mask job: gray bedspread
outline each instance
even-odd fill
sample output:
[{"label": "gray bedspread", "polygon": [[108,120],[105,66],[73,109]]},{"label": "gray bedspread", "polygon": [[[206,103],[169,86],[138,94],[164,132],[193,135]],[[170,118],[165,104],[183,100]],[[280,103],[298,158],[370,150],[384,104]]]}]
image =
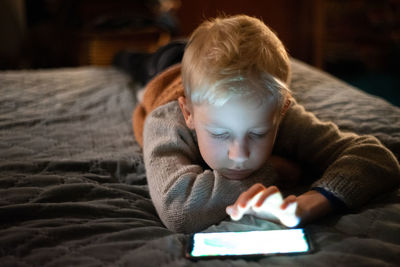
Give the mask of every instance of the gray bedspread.
[{"label": "gray bedspread", "polygon": [[[172,232],[164,227],[157,215],[149,197],[141,151],[134,140],[131,125],[131,114],[135,105],[135,86],[128,77],[112,68],[82,67],[65,69],[13,71],[0,72],[0,266],[235,266],[383,266],[398,266],[400,262],[400,192],[398,188],[374,200],[359,211],[353,213],[332,215],[306,226],[311,235],[315,249],[312,254],[292,256],[273,256],[250,260],[242,259],[216,259],[193,262],[183,257],[186,236]],[[341,129],[376,136],[400,158],[400,110],[381,99],[366,94],[328,75],[293,59],[292,91],[299,102],[322,119],[335,121]],[[205,231],[279,229],[279,225],[248,216],[238,222],[225,221],[211,227]]]}]

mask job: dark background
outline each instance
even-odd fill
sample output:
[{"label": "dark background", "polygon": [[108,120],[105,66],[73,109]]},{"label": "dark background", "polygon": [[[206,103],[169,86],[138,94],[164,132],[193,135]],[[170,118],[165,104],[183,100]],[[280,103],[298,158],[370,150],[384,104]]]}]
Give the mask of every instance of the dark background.
[{"label": "dark background", "polygon": [[205,0],[199,1],[187,0],[19,0],[0,0],[0,69],[28,69],[70,67],[86,65],[109,65],[115,53],[121,50],[152,52],[171,40],[187,37],[203,19],[223,14],[229,15],[242,13],[260,18],[275,31],[284,43],[292,56],[330,73],[370,93],[383,97],[393,104],[400,106],[400,79],[399,74],[400,44],[400,0],[287,0],[274,1],[264,0]]}]

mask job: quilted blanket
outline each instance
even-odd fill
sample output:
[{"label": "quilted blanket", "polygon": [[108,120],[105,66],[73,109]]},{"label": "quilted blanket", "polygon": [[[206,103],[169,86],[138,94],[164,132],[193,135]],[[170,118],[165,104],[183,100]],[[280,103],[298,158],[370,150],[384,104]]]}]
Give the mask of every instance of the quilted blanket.
[{"label": "quilted blanket", "polygon": [[[111,67],[80,67],[63,69],[8,71],[0,72],[0,266],[267,266],[342,266],[346,265],[375,266],[397,266],[400,262],[400,191],[397,187],[390,192],[375,199],[359,211],[343,214],[333,214],[306,226],[316,250],[311,254],[291,256],[272,256],[253,259],[218,259],[194,261],[185,258],[183,254],[187,236],[169,231],[160,221],[149,196],[141,150],[132,136],[131,115],[136,103],[135,92],[138,88],[128,77]],[[342,130],[375,135],[400,159],[400,109],[377,97],[369,95],[327,74],[293,59],[293,74],[291,87],[297,100],[321,119],[334,121]],[[248,216],[237,222],[226,220],[204,231],[280,229],[279,225]]]}]

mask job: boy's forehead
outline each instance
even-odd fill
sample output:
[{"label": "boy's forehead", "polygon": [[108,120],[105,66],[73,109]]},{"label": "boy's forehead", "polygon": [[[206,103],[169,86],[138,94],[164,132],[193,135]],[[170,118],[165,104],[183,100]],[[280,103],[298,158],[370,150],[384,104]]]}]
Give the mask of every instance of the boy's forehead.
[{"label": "boy's forehead", "polygon": [[246,125],[252,125],[255,127],[263,127],[270,126],[275,120],[277,112],[277,105],[275,105],[274,101],[251,101],[240,98],[232,98],[223,105],[221,106],[217,106],[209,104],[193,104],[193,114],[195,118],[211,126],[221,126],[240,123]]}]

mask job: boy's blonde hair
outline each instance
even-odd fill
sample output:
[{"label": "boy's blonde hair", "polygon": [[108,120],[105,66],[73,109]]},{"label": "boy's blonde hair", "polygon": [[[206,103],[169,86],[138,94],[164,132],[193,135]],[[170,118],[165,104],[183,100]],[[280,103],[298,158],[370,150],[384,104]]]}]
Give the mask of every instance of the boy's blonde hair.
[{"label": "boy's blonde hair", "polygon": [[182,62],[182,76],[186,99],[191,103],[198,104],[206,103],[220,106],[227,102],[231,97],[237,95],[256,100],[263,100],[272,95],[277,99],[277,105],[282,106],[286,95],[289,93],[288,85],[290,76],[290,61],[284,46],[275,34],[259,19],[243,15],[217,18],[203,22],[192,34],[186,48]]}]

